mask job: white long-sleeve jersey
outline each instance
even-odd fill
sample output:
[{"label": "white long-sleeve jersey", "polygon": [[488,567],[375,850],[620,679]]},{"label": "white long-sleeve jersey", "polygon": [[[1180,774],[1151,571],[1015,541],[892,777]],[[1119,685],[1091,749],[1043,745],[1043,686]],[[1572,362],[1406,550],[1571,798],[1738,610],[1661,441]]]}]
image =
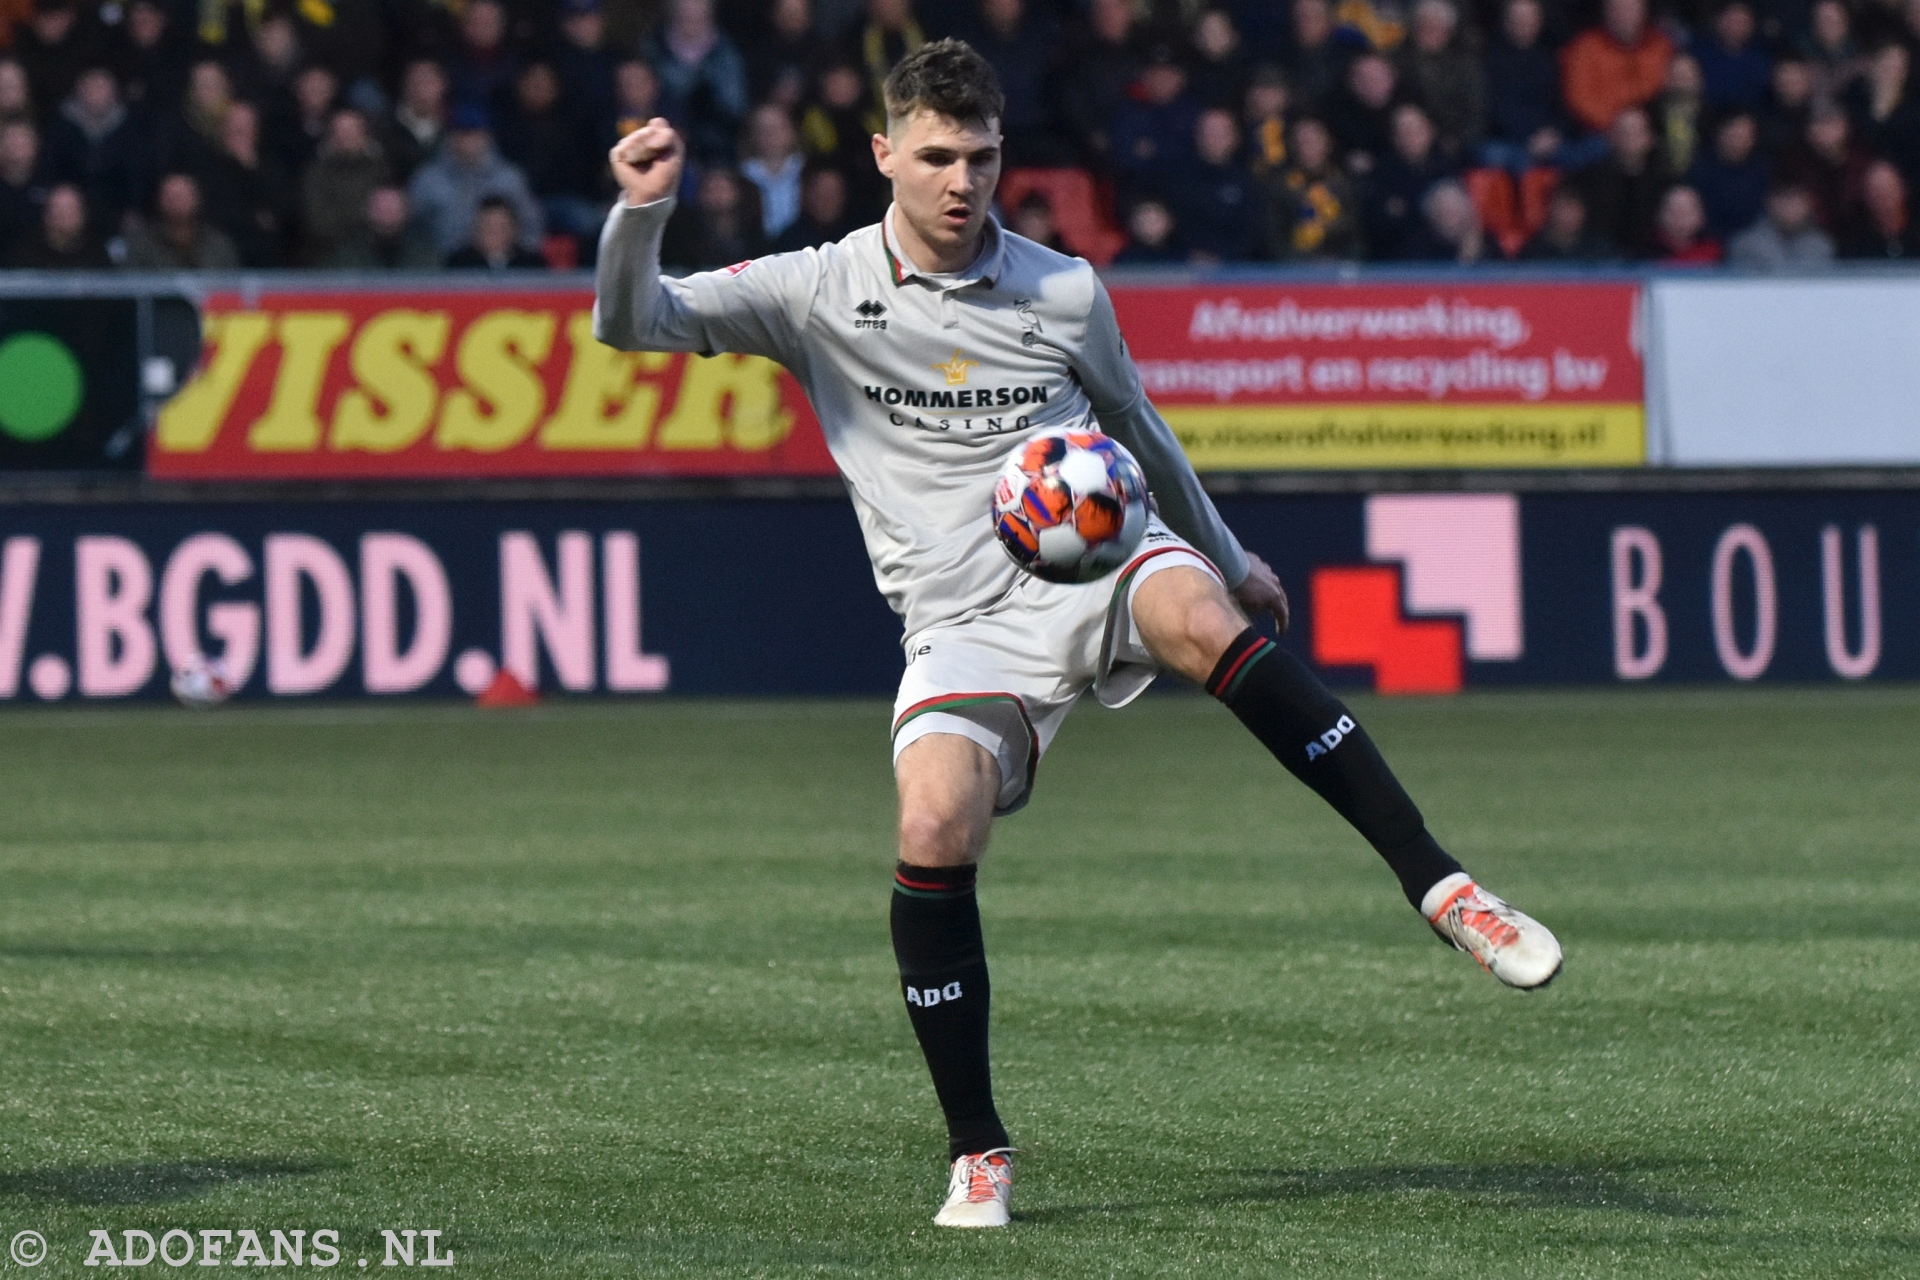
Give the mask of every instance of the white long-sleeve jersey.
[{"label": "white long-sleeve jersey", "polygon": [[633,207],[617,202],[602,232],[596,283],[595,334],[601,342],[625,350],[751,353],[771,358],[791,370],[808,396],[851,494],[879,587],[912,636],[932,625],[959,623],[991,607],[1013,587],[1020,571],[995,543],[989,513],[994,482],[1006,456],[1039,428],[1098,426],[1131,450],[1143,467],[1163,521],[1215,563],[1231,586],[1247,575],[1246,555],[1220,519],[1167,425],[1145,396],[1104,287],[1087,262],[1058,254],[988,222],[982,253],[968,270],[947,277],[918,272],[895,245],[888,217],[833,244],[676,279],[660,275],[658,246],[673,200]]}]

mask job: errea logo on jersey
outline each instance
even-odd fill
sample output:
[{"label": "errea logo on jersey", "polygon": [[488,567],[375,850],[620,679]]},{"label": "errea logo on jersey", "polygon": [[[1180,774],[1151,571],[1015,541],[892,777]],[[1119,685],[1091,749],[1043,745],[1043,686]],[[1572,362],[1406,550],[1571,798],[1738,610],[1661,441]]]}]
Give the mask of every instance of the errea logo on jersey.
[{"label": "errea logo on jersey", "polygon": [[1307,744],[1306,753],[1309,761],[1328,754],[1342,742],[1357,726],[1350,716],[1342,715],[1332,727]]},{"label": "errea logo on jersey", "polygon": [[862,301],[855,306],[856,318],[853,322],[853,327],[857,330],[864,329],[883,330],[887,328],[887,321],[882,318],[887,309],[884,303],[870,299]]},{"label": "errea logo on jersey", "polygon": [[906,987],[906,999],[908,1004],[926,1008],[934,1007],[942,1003],[955,1001],[963,997],[961,982],[955,981],[940,987],[917,988],[912,986]]}]

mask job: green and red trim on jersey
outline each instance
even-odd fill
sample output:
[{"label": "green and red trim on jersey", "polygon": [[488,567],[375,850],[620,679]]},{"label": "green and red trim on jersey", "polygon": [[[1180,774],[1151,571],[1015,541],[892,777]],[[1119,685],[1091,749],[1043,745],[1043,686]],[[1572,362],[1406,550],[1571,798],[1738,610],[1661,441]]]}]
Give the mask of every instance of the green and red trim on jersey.
[{"label": "green and red trim on jersey", "polygon": [[1042,751],[1036,730],[1022,700],[1017,695],[1003,692],[972,692],[940,695],[917,702],[902,712],[893,725],[892,734],[896,737],[901,729],[912,720],[930,712],[951,712],[966,707],[1000,701],[1010,703],[1016,711],[1028,738],[1029,748],[1027,767],[1026,788],[1031,791]]},{"label": "green and red trim on jersey", "polygon": [[1248,673],[1256,663],[1277,649],[1277,644],[1249,627],[1228,649],[1218,661],[1206,684],[1207,692],[1223,702],[1230,702]]}]

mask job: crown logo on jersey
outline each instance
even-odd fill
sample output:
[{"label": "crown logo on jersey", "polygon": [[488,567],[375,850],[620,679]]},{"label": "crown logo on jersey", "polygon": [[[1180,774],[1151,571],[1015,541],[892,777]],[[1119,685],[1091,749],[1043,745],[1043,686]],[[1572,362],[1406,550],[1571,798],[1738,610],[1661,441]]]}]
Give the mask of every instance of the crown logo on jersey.
[{"label": "crown logo on jersey", "polygon": [[978,367],[979,362],[966,359],[961,350],[956,349],[950,361],[942,363],[935,363],[930,367],[944,374],[947,386],[958,386],[966,384],[970,368]]}]

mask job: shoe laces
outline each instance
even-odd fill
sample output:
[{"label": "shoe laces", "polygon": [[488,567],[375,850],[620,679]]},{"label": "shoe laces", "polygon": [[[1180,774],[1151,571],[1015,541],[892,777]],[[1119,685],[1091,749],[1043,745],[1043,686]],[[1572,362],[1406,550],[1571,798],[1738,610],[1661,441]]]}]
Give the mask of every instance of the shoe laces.
[{"label": "shoe laces", "polygon": [[1498,899],[1487,893],[1476,884],[1458,897],[1449,909],[1448,914],[1458,918],[1462,926],[1486,939],[1493,947],[1505,947],[1519,940],[1521,931],[1510,918],[1512,910]]},{"label": "shoe laces", "polygon": [[999,1187],[1010,1183],[1010,1176],[1012,1148],[999,1148],[975,1155],[960,1157],[961,1169],[957,1171],[967,1179],[966,1202],[971,1203],[983,1203],[997,1199]]}]

